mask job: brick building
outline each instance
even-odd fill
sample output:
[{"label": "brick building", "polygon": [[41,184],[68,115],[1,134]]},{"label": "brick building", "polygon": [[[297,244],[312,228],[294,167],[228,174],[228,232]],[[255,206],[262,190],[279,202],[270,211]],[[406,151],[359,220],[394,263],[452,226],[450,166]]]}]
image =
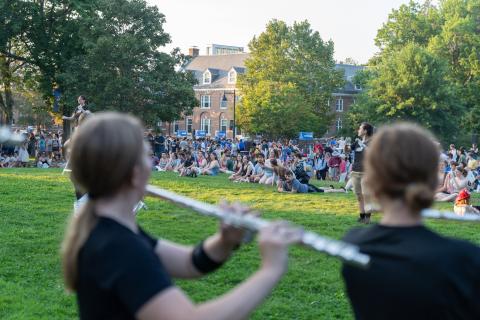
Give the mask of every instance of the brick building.
[{"label": "brick building", "polygon": [[[225,132],[227,137],[233,137],[234,117],[234,98],[237,104],[239,97],[239,92],[236,87],[237,75],[245,73],[245,66],[244,61],[249,57],[249,53],[243,53],[243,48],[217,45],[211,45],[207,51],[209,55],[199,55],[199,48],[190,48],[189,53],[193,58],[183,69],[193,72],[198,81],[194,88],[195,94],[200,103],[198,107],[194,108],[192,115],[171,123],[161,123],[161,131],[167,135],[173,135],[179,130],[186,130],[190,136],[194,134],[196,130],[204,130],[208,136],[214,136],[219,132]],[[351,104],[355,102],[355,96],[361,89],[353,83],[354,74],[364,67],[342,64],[337,64],[336,68],[345,70],[346,86],[333,95],[330,105],[336,116],[333,124],[326,135],[332,136],[343,126],[343,116]],[[237,135],[240,133],[237,128]]]}]

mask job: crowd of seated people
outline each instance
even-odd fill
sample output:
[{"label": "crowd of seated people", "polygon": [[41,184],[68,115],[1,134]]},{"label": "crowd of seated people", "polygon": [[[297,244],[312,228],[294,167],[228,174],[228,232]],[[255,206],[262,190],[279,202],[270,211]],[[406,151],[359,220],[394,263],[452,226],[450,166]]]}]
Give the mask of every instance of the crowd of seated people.
[{"label": "crowd of seated people", "polygon": [[471,149],[467,150],[462,147],[458,149],[452,144],[449,149],[449,150],[441,154],[441,162],[439,168],[439,185],[435,199],[438,201],[447,202],[453,202],[460,194],[464,189],[468,192],[480,192],[480,164],[477,144],[473,144]]}]

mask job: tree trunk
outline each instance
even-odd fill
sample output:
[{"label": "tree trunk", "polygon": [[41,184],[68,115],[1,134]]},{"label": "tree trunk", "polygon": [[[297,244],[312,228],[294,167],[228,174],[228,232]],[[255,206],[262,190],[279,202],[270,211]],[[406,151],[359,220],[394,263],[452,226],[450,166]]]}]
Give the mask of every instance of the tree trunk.
[{"label": "tree trunk", "polygon": [[6,124],[11,124],[13,117],[13,109],[14,101],[12,91],[12,77],[10,67],[10,63],[4,55],[0,55],[0,81],[3,86],[3,92],[0,92],[0,107],[2,111],[5,116],[4,119]]}]

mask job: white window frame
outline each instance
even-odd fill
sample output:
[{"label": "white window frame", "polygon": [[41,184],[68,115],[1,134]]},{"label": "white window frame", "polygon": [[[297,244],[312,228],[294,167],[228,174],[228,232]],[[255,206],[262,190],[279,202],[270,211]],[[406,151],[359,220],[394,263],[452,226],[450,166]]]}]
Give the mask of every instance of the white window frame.
[{"label": "white window frame", "polygon": [[200,108],[203,109],[210,109],[211,105],[211,96],[209,95],[201,95],[201,101]]},{"label": "white window frame", "polygon": [[[205,131],[206,134],[210,134],[211,132],[211,119],[205,117],[201,119],[201,130]],[[207,123],[208,125],[208,127],[206,127]],[[208,128],[208,131],[207,129]]]},{"label": "white window frame", "polygon": [[228,99],[227,97],[225,101],[223,101],[223,96],[224,96],[223,94],[220,98],[220,109],[227,109],[228,107]]},{"label": "white window frame", "polygon": [[207,70],[203,74],[203,84],[211,84],[212,76],[211,72]]},{"label": "white window frame", "polygon": [[337,98],[336,101],[335,107],[336,112],[343,112],[344,110],[344,102],[343,98]]},{"label": "white window frame", "polygon": [[229,71],[228,76],[228,83],[231,84],[235,84],[237,80],[237,73],[236,71],[232,69],[233,70]]},{"label": "white window frame", "polygon": [[230,122],[226,119],[221,119],[220,122],[220,131],[227,132],[229,123]]},{"label": "white window frame", "polygon": [[336,131],[338,131],[342,129],[343,127],[343,122],[341,118],[337,118],[335,125],[336,129]]},{"label": "white window frame", "polygon": [[187,127],[187,133],[193,133],[193,119],[191,118],[187,118],[186,129]]}]

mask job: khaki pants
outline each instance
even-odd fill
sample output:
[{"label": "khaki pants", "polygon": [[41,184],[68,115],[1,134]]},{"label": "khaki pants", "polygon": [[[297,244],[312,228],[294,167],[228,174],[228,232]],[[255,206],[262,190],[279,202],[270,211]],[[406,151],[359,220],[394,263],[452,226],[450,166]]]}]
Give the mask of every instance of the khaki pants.
[{"label": "khaki pants", "polygon": [[374,203],[373,198],[371,192],[365,184],[364,179],[364,172],[359,172],[351,171],[351,178],[353,186],[354,193],[356,194],[357,198],[361,196],[363,197],[365,213],[370,213],[378,210],[378,205]]}]

